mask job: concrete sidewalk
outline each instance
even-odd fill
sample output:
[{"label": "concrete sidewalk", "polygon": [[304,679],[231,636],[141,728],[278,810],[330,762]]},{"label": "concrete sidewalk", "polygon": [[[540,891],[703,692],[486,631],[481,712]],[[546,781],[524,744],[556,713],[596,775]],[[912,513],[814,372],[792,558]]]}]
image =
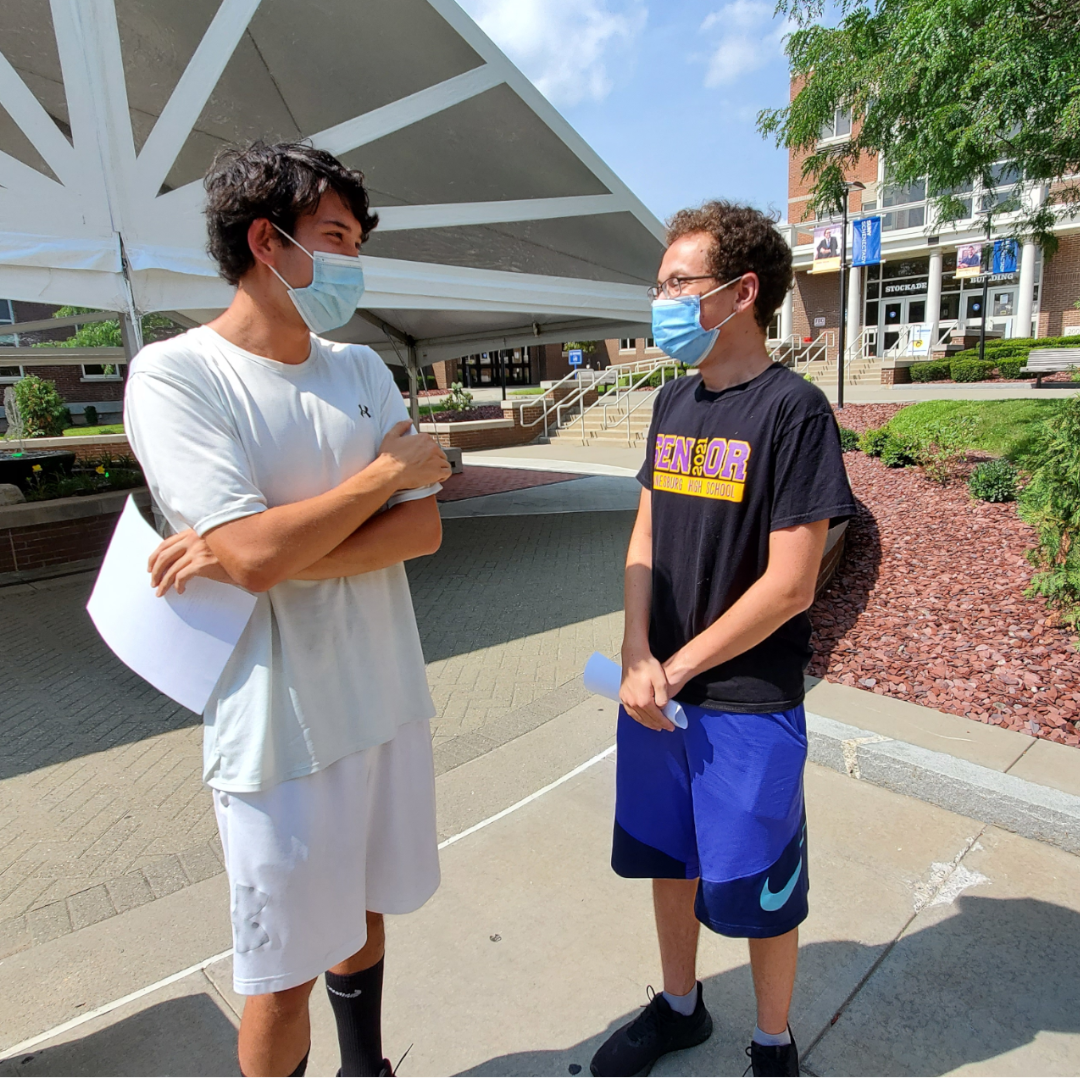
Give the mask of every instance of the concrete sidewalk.
[{"label": "concrete sidewalk", "polygon": [[[1073,1006],[1080,959],[1080,858],[812,764],[806,777],[813,890],[792,1020],[808,1072],[819,1075],[965,1074],[1069,1075],[1080,1068],[1080,1017]],[[439,777],[440,834],[445,841],[442,888],[422,911],[391,920],[385,1008],[385,1050],[394,1060],[411,1044],[401,1075],[567,1075],[586,1070],[596,1046],[645,1002],[645,984],[660,982],[647,883],[617,880],[607,865],[613,797],[612,704],[591,697],[560,716]],[[231,991],[229,958],[197,966],[229,948],[226,890],[221,876],[10,958],[0,964],[0,1046],[13,1046],[191,967],[196,970],[0,1062],[0,1075],[236,1075],[234,1028],[241,1002]],[[662,1061],[656,1075],[741,1075],[753,1020],[752,993],[744,943],[704,933],[699,966],[717,1031],[706,1045]],[[313,997],[313,1047],[309,1075],[333,1075],[338,1063],[331,1014],[321,987]],[[526,799],[523,805],[459,839],[453,837]],[[543,794],[528,798],[588,761],[588,766]]]}]

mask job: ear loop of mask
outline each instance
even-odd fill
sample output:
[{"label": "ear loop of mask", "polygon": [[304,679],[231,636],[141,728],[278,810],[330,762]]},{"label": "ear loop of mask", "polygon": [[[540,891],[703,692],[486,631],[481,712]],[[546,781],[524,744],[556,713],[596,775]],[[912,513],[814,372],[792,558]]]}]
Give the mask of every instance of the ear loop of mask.
[{"label": "ear loop of mask", "polygon": [[[311,259],[314,265],[314,256],[296,240],[272,221],[271,225],[280,233],[304,252]],[[288,290],[292,291],[294,289],[272,265],[267,264],[271,270]]]}]

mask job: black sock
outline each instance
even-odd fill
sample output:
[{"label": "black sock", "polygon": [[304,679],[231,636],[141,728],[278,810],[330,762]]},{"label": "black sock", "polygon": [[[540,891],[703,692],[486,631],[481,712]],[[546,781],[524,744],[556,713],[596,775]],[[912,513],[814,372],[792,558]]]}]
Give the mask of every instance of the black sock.
[{"label": "black sock", "polygon": [[289,1076],[300,1077],[305,1076],[307,1066],[310,1052],[310,1045],[309,1048],[296,1068]]},{"label": "black sock", "polygon": [[349,975],[338,975],[328,971],[325,976],[328,994],[335,1016],[342,1064],[341,1077],[379,1076],[383,1060],[381,1038],[381,1002],[384,964],[381,958],[377,964],[365,970]]}]

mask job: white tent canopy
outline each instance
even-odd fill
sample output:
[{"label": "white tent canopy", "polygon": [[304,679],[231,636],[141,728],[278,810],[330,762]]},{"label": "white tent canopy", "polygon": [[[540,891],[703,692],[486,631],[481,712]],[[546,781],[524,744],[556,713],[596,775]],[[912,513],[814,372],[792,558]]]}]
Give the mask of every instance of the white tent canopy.
[{"label": "white tent canopy", "polygon": [[452,0],[17,0],[5,0],[0,10],[0,297],[85,306],[128,314],[166,310],[202,322],[228,304],[232,291],[205,254],[202,177],[218,146],[254,140],[309,140],[364,171],[381,223],[363,252],[367,285],[362,311],[334,337],[373,344],[389,362],[425,363],[490,348],[646,333],[648,306],[644,287],[653,280],[661,251],[661,224]]}]

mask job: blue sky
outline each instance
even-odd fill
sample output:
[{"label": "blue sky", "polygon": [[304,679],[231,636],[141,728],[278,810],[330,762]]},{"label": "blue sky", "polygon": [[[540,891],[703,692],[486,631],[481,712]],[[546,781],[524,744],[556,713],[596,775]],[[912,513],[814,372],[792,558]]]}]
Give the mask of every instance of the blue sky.
[{"label": "blue sky", "polygon": [[462,0],[458,1],[660,219],[680,208],[713,197],[731,198],[785,214],[787,193],[786,153],[758,135],[755,122],[758,109],[786,104],[788,93],[787,65],[783,52],[784,20],[773,16],[773,0]]}]

